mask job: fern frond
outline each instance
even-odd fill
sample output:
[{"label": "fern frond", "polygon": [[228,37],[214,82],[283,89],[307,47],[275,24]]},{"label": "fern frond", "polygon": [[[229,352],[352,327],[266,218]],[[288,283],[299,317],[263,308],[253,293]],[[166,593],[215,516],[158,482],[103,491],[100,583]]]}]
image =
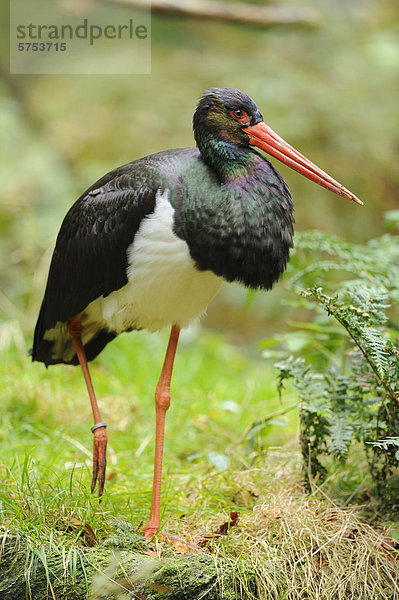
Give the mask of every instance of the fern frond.
[{"label": "fern frond", "polygon": [[329,444],[329,449],[332,454],[341,461],[345,460],[348,454],[351,442],[354,436],[354,428],[349,416],[343,412],[334,416],[329,429],[331,440]]},{"label": "fern frond", "polygon": [[362,346],[364,351],[368,354],[370,361],[374,366],[382,380],[386,380],[387,376],[389,364],[388,357],[389,355],[387,347],[387,343],[381,332],[379,330],[369,327],[363,327],[361,331],[362,339]]}]

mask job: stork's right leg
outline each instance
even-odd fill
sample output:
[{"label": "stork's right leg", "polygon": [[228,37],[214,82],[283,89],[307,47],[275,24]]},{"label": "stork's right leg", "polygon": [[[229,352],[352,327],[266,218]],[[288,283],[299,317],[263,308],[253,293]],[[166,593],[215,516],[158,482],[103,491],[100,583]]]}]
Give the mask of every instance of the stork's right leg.
[{"label": "stork's right leg", "polygon": [[93,452],[93,474],[91,488],[92,493],[95,488],[98,479],[98,495],[102,496],[104,488],[106,467],[106,453],[107,441],[106,424],[102,422],[91,379],[88,367],[85,350],[82,341],[82,334],[81,313],[68,321],[68,330],[78,358],[79,362],[81,366],[89,395],[94,419],[94,424],[92,431],[94,435]]},{"label": "stork's right leg", "polygon": [[152,498],[150,516],[148,523],[143,528],[146,538],[151,539],[155,534],[159,528],[160,522],[160,502],[164,438],[165,416],[170,404],[170,387],[174,360],[178,342],[180,330],[175,324],[171,330],[169,341],[161,374],[156,390],[155,396],[156,404],[156,438]]}]

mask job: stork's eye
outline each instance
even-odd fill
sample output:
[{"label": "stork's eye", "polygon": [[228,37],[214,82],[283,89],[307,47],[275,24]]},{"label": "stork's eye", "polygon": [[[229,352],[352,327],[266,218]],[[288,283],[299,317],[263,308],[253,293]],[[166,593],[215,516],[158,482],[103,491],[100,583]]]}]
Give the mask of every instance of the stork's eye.
[{"label": "stork's eye", "polygon": [[246,112],[244,110],[240,109],[237,109],[230,111],[231,116],[237,121],[242,124],[245,125],[249,125],[250,123],[250,118]]}]

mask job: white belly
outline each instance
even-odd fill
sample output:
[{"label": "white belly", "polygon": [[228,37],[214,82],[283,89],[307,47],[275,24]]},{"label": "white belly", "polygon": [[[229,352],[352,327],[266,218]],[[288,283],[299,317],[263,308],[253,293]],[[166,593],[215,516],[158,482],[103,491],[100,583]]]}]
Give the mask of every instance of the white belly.
[{"label": "white belly", "polygon": [[125,286],[105,297],[98,298],[89,305],[82,316],[84,340],[90,336],[91,330],[101,324],[111,331],[118,333],[132,328],[156,331],[166,326],[175,324],[183,328],[202,314],[211,300],[219,290],[223,280],[210,271],[199,271],[190,256],[187,244],[172,232],[174,210],[168,200],[168,191],[162,195],[158,191],[155,212],[143,220],[133,242],[127,250],[128,266],[127,272],[128,282]]}]

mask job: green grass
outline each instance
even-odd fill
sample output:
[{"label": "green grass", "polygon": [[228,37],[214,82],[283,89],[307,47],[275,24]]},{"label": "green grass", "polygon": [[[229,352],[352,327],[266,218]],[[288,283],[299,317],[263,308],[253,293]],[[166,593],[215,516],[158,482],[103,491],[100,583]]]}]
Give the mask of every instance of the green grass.
[{"label": "green grass", "polygon": [[[137,526],[148,517],[151,495],[154,436],[154,392],[167,342],[167,333],[152,336],[141,332],[121,336],[110,345],[90,367],[103,419],[108,423],[109,440],[106,491],[101,505],[90,493],[92,438],[90,430],[92,418],[84,381],[79,368],[60,365],[47,369],[40,363],[32,363],[26,355],[21,335],[4,350],[0,370],[4,386],[0,441],[3,446],[1,472],[2,521],[47,538],[57,523],[66,539],[73,543],[77,532],[68,530],[68,519],[74,518],[91,524],[101,536],[111,515],[127,520]],[[290,411],[272,427],[261,430],[251,439],[237,444],[242,434],[254,421],[282,408],[277,393],[273,370],[262,361],[247,359],[245,351],[226,344],[223,338],[206,332],[195,333],[183,337],[177,356],[172,384],[172,402],[167,417],[162,504],[164,525],[184,514],[196,513],[199,519],[224,510],[248,508],[248,499],[239,498],[229,482],[233,473],[257,465],[269,446],[281,445],[296,436],[296,410]]]},{"label": "green grass", "polygon": [[[365,525],[352,511],[337,508],[327,496],[332,492],[342,501],[362,492],[364,469],[356,458],[343,468],[332,471],[321,491],[316,486],[310,498],[304,494],[300,481],[299,445],[296,438],[298,418],[294,396],[288,389],[282,406],[277,393],[274,370],[252,350],[228,345],[223,337],[206,331],[192,332],[181,340],[172,383],[172,404],[168,411],[162,501],[162,528],[194,543],[216,532],[232,510],[240,512],[239,523],[225,536],[215,536],[203,550],[222,568],[230,565],[238,586],[245,587],[248,568],[257,575],[258,598],[268,599],[271,589],[276,597],[299,598],[304,590],[311,590],[311,597],[333,597],[346,600],[349,588],[356,591],[355,597],[384,599],[392,584],[399,591],[395,570],[397,554],[392,523],[386,523],[386,530]],[[0,329],[2,400],[0,487],[0,528],[4,545],[6,537],[24,541],[25,554],[22,559],[28,591],[41,568],[51,598],[56,598],[55,588],[67,581],[84,595],[89,577],[86,547],[99,542],[98,548],[121,547],[127,550],[149,550],[142,535],[134,533],[148,517],[151,495],[154,436],[154,391],[167,341],[167,332],[157,335],[138,333],[123,335],[109,345],[91,367],[103,419],[108,423],[109,445],[106,490],[101,504],[90,492],[91,471],[92,417],[80,368],[57,366],[47,369],[26,357],[27,343],[18,327]],[[260,421],[274,414],[274,418],[262,429]],[[55,564],[63,565],[63,576],[56,575]],[[160,548],[157,541],[150,543],[150,553]],[[107,572],[105,566],[98,571],[104,578]],[[163,548],[166,557],[174,550]]]}]

